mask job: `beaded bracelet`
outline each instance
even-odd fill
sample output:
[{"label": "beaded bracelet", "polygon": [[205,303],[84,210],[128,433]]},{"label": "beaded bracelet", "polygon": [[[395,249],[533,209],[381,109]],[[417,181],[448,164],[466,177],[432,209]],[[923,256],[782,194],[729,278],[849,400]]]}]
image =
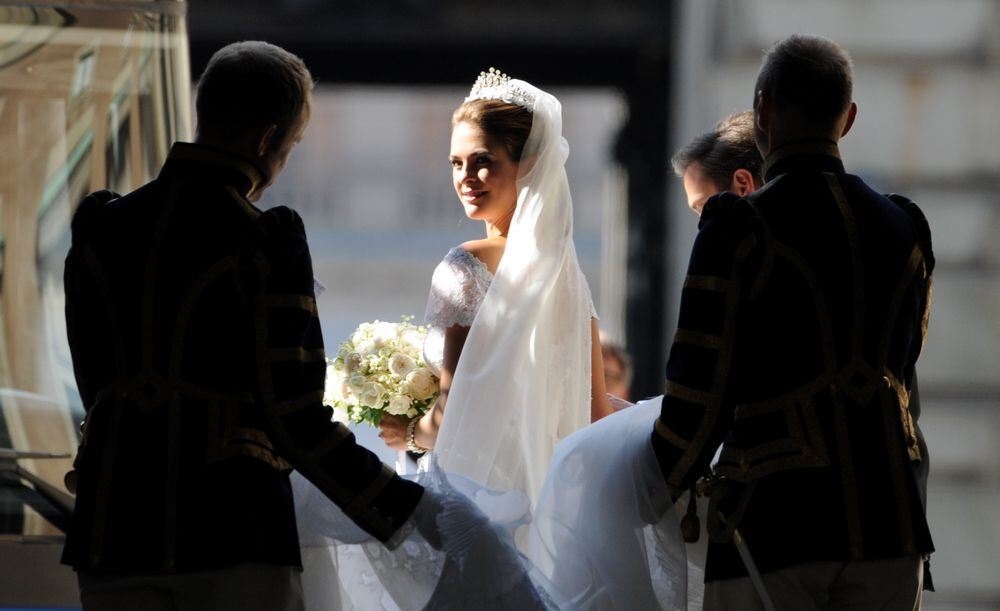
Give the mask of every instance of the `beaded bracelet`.
[{"label": "beaded bracelet", "polygon": [[430,451],[428,448],[425,448],[417,444],[415,438],[415,432],[417,424],[419,423],[420,418],[419,416],[411,419],[407,425],[406,434],[406,445],[407,451],[420,454],[426,453]]}]

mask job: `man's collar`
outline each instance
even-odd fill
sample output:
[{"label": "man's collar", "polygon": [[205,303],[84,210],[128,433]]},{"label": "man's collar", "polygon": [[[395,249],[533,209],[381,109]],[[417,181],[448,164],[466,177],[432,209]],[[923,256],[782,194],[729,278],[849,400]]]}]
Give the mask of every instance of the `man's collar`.
[{"label": "man's collar", "polygon": [[264,179],[264,173],[251,161],[219,148],[195,143],[175,142],[171,148],[164,166],[164,170],[179,163],[191,163],[203,166],[216,166],[222,169],[217,175],[220,181],[230,184],[238,189],[244,197],[251,193]]},{"label": "man's collar", "polygon": [[792,141],[778,147],[769,153],[764,162],[762,170],[766,181],[770,181],[776,176],[792,170],[809,168],[838,173],[845,173],[837,143],[831,140],[821,139],[809,139]]}]

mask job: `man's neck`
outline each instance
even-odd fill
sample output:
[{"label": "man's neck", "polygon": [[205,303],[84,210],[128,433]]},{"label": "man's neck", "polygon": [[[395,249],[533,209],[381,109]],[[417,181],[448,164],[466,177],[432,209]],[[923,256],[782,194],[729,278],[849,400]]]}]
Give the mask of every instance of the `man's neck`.
[{"label": "man's neck", "polygon": [[807,138],[786,142],[780,146],[770,151],[764,159],[762,170],[766,180],[772,180],[772,169],[776,166],[787,168],[787,164],[783,162],[789,159],[802,157],[823,158],[833,158],[837,160],[833,165],[843,170],[839,148],[835,141],[823,138]]},{"label": "man's neck", "polygon": [[839,141],[839,133],[820,130],[797,130],[784,132],[776,130],[770,134],[769,141],[769,150],[764,154],[765,158],[778,149],[802,142],[827,142],[837,146]]},{"label": "man's neck", "polygon": [[226,152],[237,157],[253,162],[256,158],[251,147],[244,146],[238,140],[207,136],[199,134],[194,140],[194,144],[215,148]]}]

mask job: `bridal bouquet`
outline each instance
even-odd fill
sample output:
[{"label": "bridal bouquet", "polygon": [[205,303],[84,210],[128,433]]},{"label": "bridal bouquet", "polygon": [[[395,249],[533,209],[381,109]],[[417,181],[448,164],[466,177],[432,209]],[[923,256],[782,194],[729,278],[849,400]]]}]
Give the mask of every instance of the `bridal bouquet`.
[{"label": "bridal bouquet", "polygon": [[328,361],[324,404],[334,407],[334,419],[341,421],[366,422],[377,427],[384,413],[412,418],[424,414],[433,403],[439,393],[439,381],[423,363],[422,348],[427,329],[411,324],[412,317],[403,317],[399,324],[379,321],[362,323],[340,347],[337,358]]}]

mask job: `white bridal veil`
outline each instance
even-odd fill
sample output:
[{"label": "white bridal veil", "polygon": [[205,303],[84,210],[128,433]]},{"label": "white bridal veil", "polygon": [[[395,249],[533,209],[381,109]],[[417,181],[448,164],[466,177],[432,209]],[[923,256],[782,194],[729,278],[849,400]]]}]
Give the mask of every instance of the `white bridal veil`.
[{"label": "white bridal veil", "polygon": [[503,258],[467,337],[449,395],[447,411],[433,449],[444,471],[461,473],[495,490],[524,490],[532,501],[538,498],[556,441],[590,423],[591,297],[576,257],[572,233],[572,201],[564,165],[570,149],[562,134],[562,107],[555,97],[523,81],[511,80],[507,85],[532,112],[533,122],[519,167],[517,182],[519,195]]}]

